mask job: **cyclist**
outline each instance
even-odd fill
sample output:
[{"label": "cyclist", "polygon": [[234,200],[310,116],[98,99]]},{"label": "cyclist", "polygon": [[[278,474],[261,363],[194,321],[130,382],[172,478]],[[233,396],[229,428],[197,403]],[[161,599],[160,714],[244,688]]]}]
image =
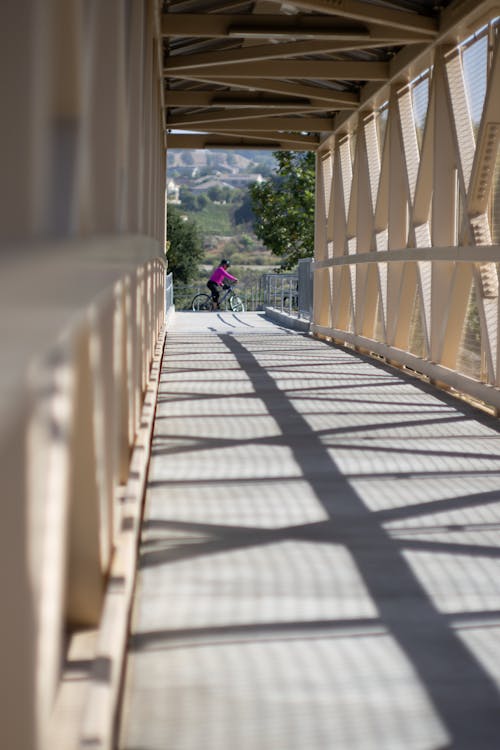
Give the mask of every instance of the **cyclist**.
[{"label": "cyclist", "polygon": [[238,279],[230,274],[227,269],[230,264],[226,259],[223,259],[218,266],[212,273],[207,283],[207,286],[210,290],[212,296],[213,304],[215,309],[219,309],[219,297],[220,293],[219,286],[225,287],[226,279],[237,284]]}]

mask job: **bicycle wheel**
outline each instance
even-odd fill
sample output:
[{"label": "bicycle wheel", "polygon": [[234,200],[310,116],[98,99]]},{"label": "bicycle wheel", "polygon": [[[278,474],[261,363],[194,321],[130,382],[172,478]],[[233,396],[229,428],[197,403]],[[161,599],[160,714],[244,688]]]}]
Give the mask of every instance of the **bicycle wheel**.
[{"label": "bicycle wheel", "polygon": [[212,306],[211,297],[207,294],[202,293],[195,296],[192,301],[191,306],[192,311],[212,311]]},{"label": "bicycle wheel", "polygon": [[229,301],[230,307],[233,312],[244,312],[245,308],[244,309],[244,304],[242,300],[239,296],[235,295],[233,295],[230,299]]}]

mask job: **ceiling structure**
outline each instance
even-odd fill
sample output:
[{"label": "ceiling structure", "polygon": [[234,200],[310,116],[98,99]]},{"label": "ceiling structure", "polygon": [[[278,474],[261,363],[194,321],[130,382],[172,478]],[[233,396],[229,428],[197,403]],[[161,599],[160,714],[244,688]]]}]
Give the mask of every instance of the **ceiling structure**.
[{"label": "ceiling structure", "polygon": [[439,35],[443,10],[450,5],[450,0],[288,0],[284,2],[232,0],[166,0],[162,16],[165,122],[168,148],[261,148],[300,150],[315,150],[325,135],[333,131],[341,119],[360,107],[368,91],[380,88],[391,80],[395,61],[404,54],[406,61],[434,44]]}]

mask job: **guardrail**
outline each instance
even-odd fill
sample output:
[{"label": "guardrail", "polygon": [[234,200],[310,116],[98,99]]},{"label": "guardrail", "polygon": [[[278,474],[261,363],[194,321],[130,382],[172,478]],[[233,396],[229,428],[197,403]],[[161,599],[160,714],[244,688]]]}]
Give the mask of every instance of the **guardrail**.
[{"label": "guardrail", "polygon": [[404,366],[441,385],[500,409],[499,288],[500,235],[499,126],[500,42],[497,17],[482,15],[483,4],[477,2],[465,28],[460,13],[449,15],[446,41],[408,65],[407,59],[389,84],[338,124],[338,128],[325,139],[317,153],[313,332],[386,359],[389,363]]},{"label": "guardrail", "polygon": [[165,310],[166,316],[173,309],[174,305],[174,289],[173,274],[168,272],[165,279]]},{"label": "guardrail", "polygon": [[268,306],[291,315],[298,312],[298,277],[296,273],[265,273],[260,280],[260,295],[261,305]]},{"label": "guardrail", "polygon": [[0,370],[0,587],[2,592],[0,698],[0,747],[12,750],[75,750],[80,747],[111,748],[131,589],[133,582],[139,511],[149,446],[147,434],[154,410],[154,391],[163,336],[165,269],[165,142],[161,2],[41,2],[3,3],[2,23],[16,42],[1,48],[5,100],[10,101],[0,121],[1,140],[7,144],[0,172],[0,348],[2,363]]},{"label": "guardrail", "polygon": [[292,316],[301,317],[310,320],[312,316],[313,292],[312,258],[299,260],[297,273],[267,273],[262,276],[259,283],[259,304],[263,307],[269,307]]},{"label": "guardrail", "polygon": [[[243,299],[246,311],[255,311],[270,307],[290,315],[311,319],[312,313],[313,293],[312,257],[299,261],[298,273],[263,273],[258,282],[249,287],[238,284],[237,291],[239,296]],[[179,283],[175,283],[167,276],[167,297],[166,307],[167,311],[173,303],[178,310],[189,310],[191,301],[196,294],[207,292],[206,284],[202,283],[187,285]]]},{"label": "guardrail", "polygon": [[298,265],[298,313],[300,317],[310,320],[312,319],[313,305],[313,258],[309,258],[299,260]]},{"label": "guardrail", "polygon": [[[173,282],[173,300],[176,310],[191,310],[191,302],[196,295],[202,293],[207,294],[209,291],[205,283],[192,284],[188,285],[181,283],[177,283]],[[247,288],[239,284],[236,288],[237,293],[242,299],[244,303],[246,312],[259,309],[259,302],[257,294],[258,287]]]},{"label": "guardrail", "polygon": [[[1,619],[2,665],[2,735],[14,741],[4,747],[45,748],[71,747],[76,734],[84,731],[85,706],[95,700],[95,689],[111,723],[120,667],[115,648],[123,640],[133,569],[124,573],[124,552],[137,529],[135,517],[143,495],[139,478],[147,456],[147,444],[134,456],[134,450],[155,404],[148,396],[157,375],[150,370],[163,335],[165,262],[159,257],[160,243],[148,237],[132,236],[37,246],[29,250],[19,247],[3,255],[0,282],[0,306],[3,320],[9,323],[0,332],[2,355],[2,398],[0,408],[0,478],[3,499],[0,550],[4,615]],[[97,671],[106,660],[108,678],[103,687]],[[105,627],[114,618],[112,642]],[[67,702],[76,708],[68,716]],[[121,612],[121,629],[115,617]]]},{"label": "guardrail", "polygon": [[[490,337],[488,328],[498,331],[498,296],[480,296],[481,266],[497,261],[500,254],[500,246],[481,246],[417,248],[364,253],[318,261],[314,264],[317,288],[317,316],[311,331],[318,334],[382,357],[392,364],[402,366],[428,377],[433,383],[452,388],[500,411],[499,371],[496,338]],[[374,335],[369,335],[368,330],[354,330],[353,322],[360,318],[359,310],[368,303],[362,298],[353,306],[352,320],[348,319],[350,300],[341,285],[342,268],[358,269],[364,274],[369,265],[378,271],[378,263],[387,265],[388,279],[395,275],[394,288],[402,285],[406,278],[413,281],[405,296],[401,293],[387,316],[388,324],[384,325],[382,316],[372,318],[371,329]],[[445,294],[438,284],[430,285],[426,310],[415,282],[419,272],[435,279],[446,278],[454,294]],[[337,292],[328,305],[321,306],[320,289],[329,270],[333,269],[333,287]],[[343,328],[335,322],[341,320],[350,326]],[[498,270],[493,266],[495,277]]]}]

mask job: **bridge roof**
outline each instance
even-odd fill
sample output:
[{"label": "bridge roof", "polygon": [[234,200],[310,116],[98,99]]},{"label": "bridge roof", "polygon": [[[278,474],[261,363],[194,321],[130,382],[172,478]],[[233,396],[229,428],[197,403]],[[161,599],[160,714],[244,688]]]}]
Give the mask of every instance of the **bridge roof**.
[{"label": "bridge roof", "polygon": [[331,132],[339,122],[363,104],[368,92],[383,91],[400,68],[397,60],[420,56],[443,35],[443,15],[451,0],[286,0],[280,3],[269,0],[173,0],[164,3],[162,21],[167,141],[169,148],[240,147],[304,150],[315,149],[324,135]]}]

